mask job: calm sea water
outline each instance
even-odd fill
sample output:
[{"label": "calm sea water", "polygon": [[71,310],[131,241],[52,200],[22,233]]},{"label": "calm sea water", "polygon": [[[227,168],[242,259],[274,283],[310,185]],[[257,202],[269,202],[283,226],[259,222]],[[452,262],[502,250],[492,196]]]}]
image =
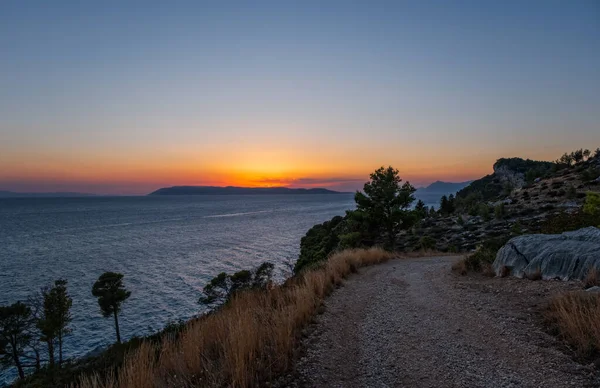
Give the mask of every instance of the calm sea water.
[{"label": "calm sea water", "polygon": [[126,338],[159,330],[170,320],[190,318],[203,310],[197,303],[203,285],[217,273],[254,267],[265,261],[273,262],[281,277],[286,269],[286,264],[297,259],[300,239],[310,227],[355,207],[352,195],[293,195],[154,197],[0,199],[0,305],[24,300],[33,292],[59,278],[67,279],[69,291],[73,299],[73,333],[66,340],[65,352],[68,357],[81,356],[115,341],[113,321],[102,317],[95,299],[91,294],[91,287],[100,274],[107,270],[124,273],[126,287],[132,291],[132,296],[125,302],[120,319],[121,334]]}]

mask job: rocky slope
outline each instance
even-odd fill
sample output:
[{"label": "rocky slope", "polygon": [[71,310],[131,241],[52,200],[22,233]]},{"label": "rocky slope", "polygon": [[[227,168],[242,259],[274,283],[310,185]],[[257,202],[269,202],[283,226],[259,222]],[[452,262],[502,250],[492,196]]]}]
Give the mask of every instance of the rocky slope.
[{"label": "rocky slope", "polygon": [[[483,241],[492,238],[504,238],[524,233],[553,232],[547,229],[550,220],[580,213],[587,191],[600,192],[600,157],[595,157],[581,163],[555,171],[539,165],[532,164],[530,170],[523,168],[511,169],[509,163],[495,165],[495,172],[471,184],[457,194],[455,211],[447,216],[438,215],[424,219],[412,229],[402,232],[398,237],[398,248],[405,250],[415,250],[423,248],[423,237],[429,237],[434,244],[425,247],[446,251],[471,251]],[[534,179],[531,183],[527,183],[527,178],[531,178],[532,173],[544,175]]]}]

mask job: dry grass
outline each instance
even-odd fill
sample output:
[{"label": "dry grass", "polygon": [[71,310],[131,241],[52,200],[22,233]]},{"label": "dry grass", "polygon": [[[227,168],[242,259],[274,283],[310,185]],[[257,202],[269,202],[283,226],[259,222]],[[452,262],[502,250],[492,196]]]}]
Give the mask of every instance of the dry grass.
[{"label": "dry grass", "polygon": [[500,277],[503,278],[510,276],[512,271],[510,267],[506,266],[502,266],[500,269]]},{"label": "dry grass", "polygon": [[380,263],[392,258],[394,254],[375,248],[367,250],[349,250],[334,254],[323,266],[266,291],[249,291],[238,294],[225,306],[213,314],[189,323],[177,339],[167,338],[158,346],[144,344],[127,356],[124,365],[118,372],[118,380],[111,376],[87,376],[81,379],[81,388],[127,388],[216,386],[241,387],[258,387],[271,380],[290,367],[301,331],[313,318],[318,311],[324,298],[350,274],[361,267]]},{"label": "dry grass", "polygon": [[491,263],[487,263],[482,266],[482,274],[487,277],[495,277],[496,275],[492,264]]},{"label": "dry grass", "polygon": [[588,288],[596,286],[600,286],[600,270],[594,267],[593,267],[591,268],[590,268],[586,276],[583,281],[584,283],[584,288]]},{"label": "dry grass", "polygon": [[527,274],[524,275],[525,278],[529,280],[535,281],[542,280],[543,276],[542,277],[542,272],[541,268],[538,267],[534,272]]},{"label": "dry grass", "polygon": [[[454,263],[451,267],[452,271],[462,276],[466,276],[469,270],[473,270],[469,262],[469,258],[462,258]],[[487,277],[495,277],[495,272],[491,263],[483,263],[478,268],[478,272]]]},{"label": "dry grass", "polygon": [[582,357],[590,357],[596,355],[600,350],[600,294],[588,292],[581,291],[562,294],[553,298],[545,312],[545,317],[551,328],[563,339],[572,346],[578,355]]},{"label": "dry grass", "polygon": [[452,266],[452,271],[457,273],[462,276],[466,275],[468,272],[467,268],[466,259],[464,258],[455,262]]}]

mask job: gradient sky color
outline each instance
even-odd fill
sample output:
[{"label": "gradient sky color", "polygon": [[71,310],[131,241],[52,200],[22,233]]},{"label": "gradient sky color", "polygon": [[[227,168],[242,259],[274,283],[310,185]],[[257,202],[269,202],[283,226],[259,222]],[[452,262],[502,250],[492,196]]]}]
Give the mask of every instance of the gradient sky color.
[{"label": "gradient sky color", "polygon": [[348,1],[138,2],[0,1],[0,190],[27,191],[74,191],[110,194],[142,194],[167,185],[221,185],[359,188],[376,167],[390,164],[401,170],[401,176],[418,186],[439,179],[453,181],[473,179],[489,173],[496,158],[516,156],[550,160],[571,149],[600,147],[600,1]]}]

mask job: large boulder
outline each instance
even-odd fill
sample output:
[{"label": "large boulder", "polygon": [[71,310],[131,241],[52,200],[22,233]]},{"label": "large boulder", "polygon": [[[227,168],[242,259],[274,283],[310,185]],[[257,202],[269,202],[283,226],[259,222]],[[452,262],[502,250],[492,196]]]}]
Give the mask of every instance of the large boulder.
[{"label": "large boulder", "polygon": [[583,279],[593,266],[600,271],[600,229],[593,227],[588,227],[580,230],[554,235],[547,235],[539,234],[518,236],[512,239],[498,251],[493,267],[497,275],[506,274],[506,269],[510,270],[510,274],[517,277],[531,276],[540,272],[543,279],[558,279],[562,280]]}]

